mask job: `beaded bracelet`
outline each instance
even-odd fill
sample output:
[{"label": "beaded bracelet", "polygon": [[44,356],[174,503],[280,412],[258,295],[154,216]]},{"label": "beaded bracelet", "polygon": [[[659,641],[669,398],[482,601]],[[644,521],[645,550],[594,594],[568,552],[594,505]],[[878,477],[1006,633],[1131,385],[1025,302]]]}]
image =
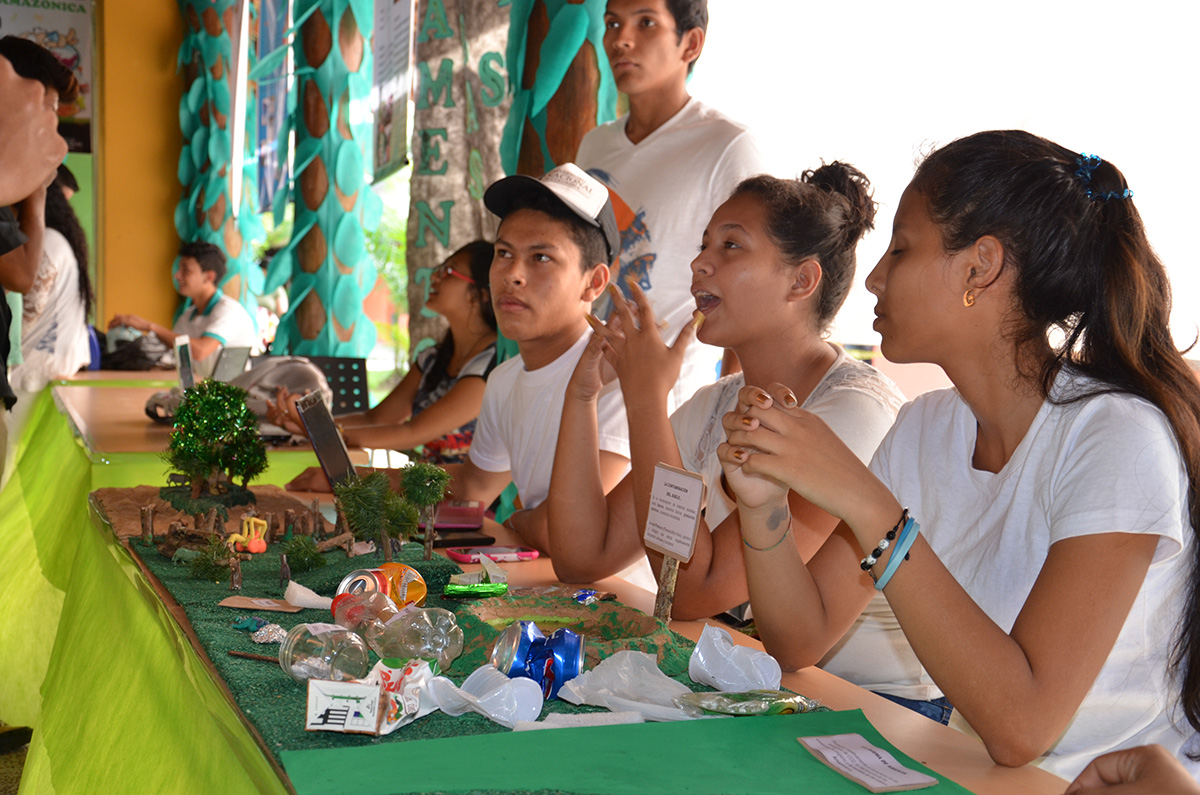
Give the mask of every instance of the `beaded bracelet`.
[{"label": "beaded bracelet", "polygon": [[780,545],[787,537],[791,531],[791,524],[789,520],[788,526],[783,535],[775,542],[769,546],[765,547],[757,547],[753,545],[742,536],[742,540],[747,547],[753,550],[763,552],[772,550]]},{"label": "beaded bracelet", "polygon": [[906,522],[900,537],[884,571],[875,584],[876,590],[882,591],[886,586],[903,561],[907,560],[909,551],[919,533],[920,525],[910,517]]},{"label": "beaded bracelet", "polygon": [[867,556],[862,559],[860,563],[861,569],[869,574],[873,582],[877,581],[873,570],[873,566],[896,538],[897,534],[905,524],[909,517],[909,509],[904,507],[900,518],[896,524]]}]

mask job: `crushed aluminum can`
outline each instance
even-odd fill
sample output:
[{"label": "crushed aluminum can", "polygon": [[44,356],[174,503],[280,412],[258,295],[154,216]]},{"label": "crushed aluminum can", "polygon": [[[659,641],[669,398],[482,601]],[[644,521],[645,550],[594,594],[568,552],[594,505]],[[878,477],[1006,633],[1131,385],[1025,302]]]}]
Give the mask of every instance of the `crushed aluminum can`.
[{"label": "crushed aluminum can", "polygon": [[523,677],[531,679],[540,684],[545,698],[555,698],[562,685],[580,674],[583,668],[584,650],[584,636],[567,629],[558,629],[547,638],[532,621],[519,621],[510,625],[496,642],[491,657],[492,665],[510,677]]}]

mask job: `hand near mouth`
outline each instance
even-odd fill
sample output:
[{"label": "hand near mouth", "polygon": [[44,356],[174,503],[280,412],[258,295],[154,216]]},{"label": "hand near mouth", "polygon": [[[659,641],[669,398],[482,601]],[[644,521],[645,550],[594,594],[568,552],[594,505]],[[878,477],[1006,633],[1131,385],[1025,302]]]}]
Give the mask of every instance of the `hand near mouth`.
[{"label": "hand near mouth", "polygon": [[614,314],[608,325],[596,329],[598,335],[604,336],[604,356],[619,378],[627,407],[646,399],[656,404],[664,401],[679,377],[685,350],[695,336],[695,331],[704,316],[697,312],[697,319],[686,326],[669,347],[662,338],[662,330],[646,295],[635,282],[630,281],[629,286],[634,299],[632,304],[624,299],[615,285],[609,285],[613,300]]}]

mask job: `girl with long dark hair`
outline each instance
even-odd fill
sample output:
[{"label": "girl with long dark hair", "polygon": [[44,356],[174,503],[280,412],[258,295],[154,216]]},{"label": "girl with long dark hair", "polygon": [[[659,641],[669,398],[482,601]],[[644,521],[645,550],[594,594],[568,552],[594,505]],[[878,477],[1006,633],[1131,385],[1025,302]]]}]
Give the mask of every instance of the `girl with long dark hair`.
[{"label": "girl with long dark hair", "polygon": [[1200,722],[1200,668],[1195,528],[1200,525],[1200,386],[1169,335],[1169,279],[1151,248],[1125,179],[1113,164],[1018,130],[974,134],[935,151],[920,165],[897,209],[891,243],[866,283],[877,299],[875,326],[890,361],[939,363],[955,388],[923,395],[905,407],[867,468],[783,386],[747,387],[723,422],[729,438],[720,453],[749,544],[766,549],[780,536],[789,487],[843,521],[807,566],[787,543],[744,557],[757,626],[767,647],[789,669],[816,662],[835,644],[874,594],[882,590],[923,667],[999,764],[1035,762],[1069,779],[1099,753],[1151,742],[1184,756]]},{"label": "girl with long dark hair", "polygon": [[[423,445],[422,459],[439,464],[459,463],[466,458],[481,405],[486,376],[494,365],[497,328],[488,285],[494,246],[485,240],[471,242],[451,254],[432,275],[425,307],[448,319],[449,329],[441,342],[418,355],[407,375],[378,405],[368,411],[337,418],[345,441],[349,446],[407,450]],[[302,474],[290,487],[325,488],[318,468]],[[291,411],[292,397],[284,394],[277,403],[281,418]],[[299,418],[290,416],[292,427],[299,430]]]},{"label": "girl with long dark hair", "polygon": [[46,230],[42,260],[33,285],[23,296],[21,345],[23,362],[11,370],[10,378],[15,386],[28,393],[39,390],[55,377],[71,375],[90,363],[87,319],[93,300],[88,268],[88,248],[84,231],[64,192],[65,180],[73,184],[73,177],[61,173],[46,190],[45,207]]}]

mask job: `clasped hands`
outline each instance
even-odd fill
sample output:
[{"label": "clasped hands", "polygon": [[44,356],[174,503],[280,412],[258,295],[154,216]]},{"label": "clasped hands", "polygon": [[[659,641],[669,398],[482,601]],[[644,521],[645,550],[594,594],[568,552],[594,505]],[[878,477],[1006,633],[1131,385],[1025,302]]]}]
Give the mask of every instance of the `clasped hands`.
[{"label": "clasped hands", "polygon": [[725,414],[722,421],[728,439],[718,447],[718,454],[729,486],[743,507],[754,509],[786,504],[789,489],[832,515],[849,520],[855,509],[860,486],[865,483],[877,482],[863,463],[818,416],[799,407],[799,402],[792,390],[775,382],[767,389],[747,385],[739,391],[737,409]]}]

